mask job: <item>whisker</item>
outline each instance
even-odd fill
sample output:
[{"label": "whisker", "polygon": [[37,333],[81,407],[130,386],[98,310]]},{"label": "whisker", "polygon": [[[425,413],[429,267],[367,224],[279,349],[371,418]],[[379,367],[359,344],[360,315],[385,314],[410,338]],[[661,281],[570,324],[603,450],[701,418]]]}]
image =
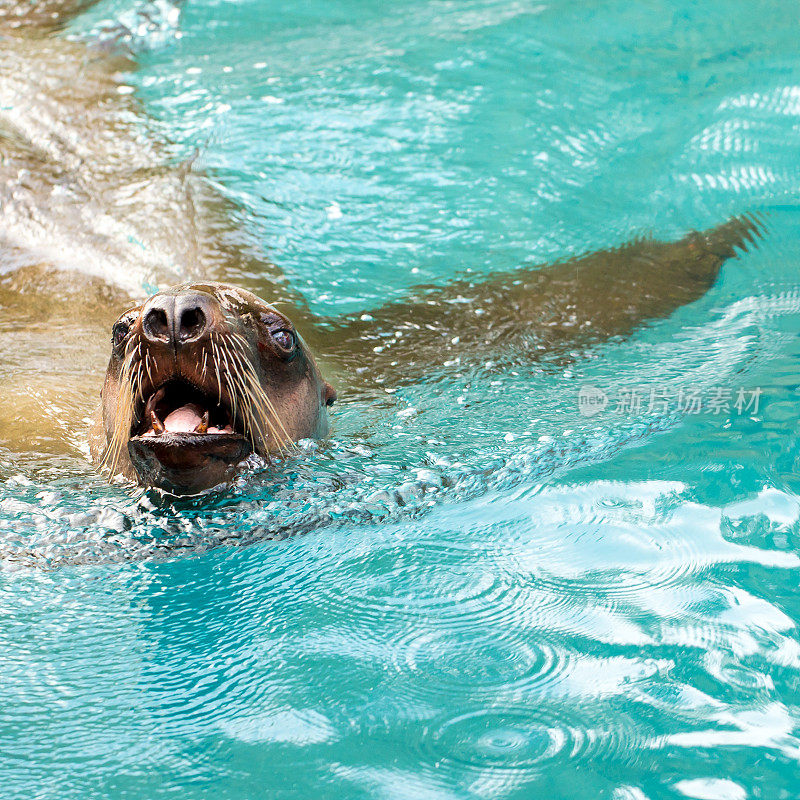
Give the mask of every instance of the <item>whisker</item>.
[{"label": "whisker", "polygon": [[231,391],[231,371],[227,357],[227,348],[223,340],[219,340],[219,351],[225,364],[225,369],[227,378],[226,383],[227,383],[231,400],[231,408],[234,421],[236,418],[236,404],[237,394],[235,391]]},{"label": "whisker", "polygon": [[112,435],[101,461],[101,467],[108,467],[112,476],[116,473],[124,444],[129,434],[133,419],[136,394],[141,388],[141,359],[137,359],[141,352],[138,341],[135,348],[132,342],[126,350],[125,358],[120,369],[118,384],[118,395]]},{"label": "whisker", "polygon": [[[251,396],[246,390],[244,380],[242,360],[236,352],[232,350],[228,351],[231,358],[230,364],[233,368],[229,367],[230,378],[229,387],[233,395],[238,396],[240,405],[243,406],[243,420],[249,438],[255,449],[255,433],[253,429],[254,425],[255,415]],[[262,430],[260,438],[264,438]]]},{"label": "whisker", "polygon": [[[145,351],[145,367],[147,372],[148,378],[152,387],[154,388],[154,384],[149,364],[150,360],[150,355],[149,351]],[[155,358],[154,361],[155,366]]]},{"label": "whisker", "polygon": [[[283,452],[284,448],[296,448],[272,402],[260,382],[250,361],[243,352],[241,357],[236,350],[230,350],[231,357],[235,356],[241,371],[241,376],[244,380],[243,386],[257,411],[260,432],[263,438],[267,431],[271,434],[279,450]],[[237,345],[237,350],[242,350],[246,341],[236,333],[229,338]]]},{"label": "whisker", "polygon": [[218,349],[215,344],[213,334],[211,338],[212,349],[212,353],[214,357],[214,364],[218,387],[218,405],[221,405],[222,395],[222,385],[221,366],[219,362]]}]

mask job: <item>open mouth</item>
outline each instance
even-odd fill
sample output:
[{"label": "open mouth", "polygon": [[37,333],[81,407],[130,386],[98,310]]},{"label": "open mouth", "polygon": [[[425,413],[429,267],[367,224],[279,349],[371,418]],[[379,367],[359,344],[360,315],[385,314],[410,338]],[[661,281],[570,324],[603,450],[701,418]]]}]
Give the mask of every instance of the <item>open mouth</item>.
[{"label": "open mouth", "polygon": [[128,450],[135,468],[143,484],[162,488],[178,494],[194,493],[227,480],[235,466],[252,452],[251,443],[244,433],[241,423],[228,405],[225,398],[202,390],[182,380],[172,380],[155,389],[138,407],[128,444]]},{"label": "open mouth", "polygon": [[167,434],[194,434],[200,436],[219,434],[242,434],[236,428],[236,422],[230,409],[223,401],[221,397],[214,397],[182,381],[170,381],[153,392],[145,402],[132,431],[133,436],[149,437],[160,436]]}]

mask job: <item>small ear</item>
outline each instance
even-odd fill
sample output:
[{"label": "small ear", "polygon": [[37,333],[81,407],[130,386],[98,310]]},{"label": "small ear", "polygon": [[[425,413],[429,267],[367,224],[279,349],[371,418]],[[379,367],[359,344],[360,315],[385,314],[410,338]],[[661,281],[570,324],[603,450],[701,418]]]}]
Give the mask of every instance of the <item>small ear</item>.
[{"label": "small ear", "polygon": [[335,389],[327,382],[325,382],[323,388],[323,402],[325,406],[331,406],[337,399],[337,393]]}]

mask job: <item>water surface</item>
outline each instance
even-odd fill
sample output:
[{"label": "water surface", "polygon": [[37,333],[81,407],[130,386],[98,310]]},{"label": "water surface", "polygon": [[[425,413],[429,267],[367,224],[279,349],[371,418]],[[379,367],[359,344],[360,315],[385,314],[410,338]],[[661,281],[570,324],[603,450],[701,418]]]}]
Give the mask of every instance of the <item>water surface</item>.
[{"label": "water surface", "polygon": [[[800,63],[796,6],[787,2],[412,2],[393,6],[351,1],[286,4],[206,1],[183,5],[105,3],[77,21],[72,34],[126,41],[138,56],[130,82],[175,163],[199,151],[198,166],[232,202],[243,240],[275,263],[314,311],[333,315],[376,307],[418,283],[545,263],[648,235],[669,239],[750,211],[763,212],[768,234],[759,247],[726,264],[718,284],[702,299],[620,341],[533,364],[509,349],[487,363],[438,365],[425,381],[376,397],[350,397],[341,384],[332,440],[283,465],[257,468],[228,494],[174,504],[101,481],[81,459],[0,450],[0,660],[0,768],[7,797],[358,798],[610,798],[614,800],[792,798],[800,792],[800,662],[798,418],[800,216],[796,208],[800,138]],[[579,414],[578,393],[586,385],[604,389],[610,405],[595,417]],[[255,270],[232,264],[228,278],[259,292],[272,285]],[[685,404],[690,391],[703,399],[699,411]]]}]

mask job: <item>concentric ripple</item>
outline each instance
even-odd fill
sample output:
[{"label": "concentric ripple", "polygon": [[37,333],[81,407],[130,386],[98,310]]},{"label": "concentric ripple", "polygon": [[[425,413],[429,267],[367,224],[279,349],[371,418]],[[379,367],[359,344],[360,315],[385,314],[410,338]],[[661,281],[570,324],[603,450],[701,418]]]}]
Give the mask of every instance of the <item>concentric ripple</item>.
[{"label": "concentric ripple", "polygon": [[[407,634],[407,641],[402,640],[395,645],[394,667],[408,675],[411,696],[442,701],[449,697],[456,698],[467,694],[474,699],[484,698],[491,699],[499,694],[546,691],[548,686],[559,682],[564,673],[570,670],[570,656],[562,649],[517,635],[504,634],[502,630],[497,630],[494,636],[481,639],[465,639],[464,634],[445,628],[435,632]],[[464,628],[480,626],[480,620],[473,619],[464,623]]]},{"label": "concentric ripple", "polygon": [[624,764],[641,745],[632,727],[619,725],[609,728],[587,728],[582,721],[572,720],[570,709],[513,707],[484,709],[459,715],[432,726],[424,744],[426,755],[440,765],[440,769],[459,775],[463,769],[477,774],[490,775],[501,780],[516,772],[529,774],[558,768],[577,769],[583,764],[608,758]]}]

